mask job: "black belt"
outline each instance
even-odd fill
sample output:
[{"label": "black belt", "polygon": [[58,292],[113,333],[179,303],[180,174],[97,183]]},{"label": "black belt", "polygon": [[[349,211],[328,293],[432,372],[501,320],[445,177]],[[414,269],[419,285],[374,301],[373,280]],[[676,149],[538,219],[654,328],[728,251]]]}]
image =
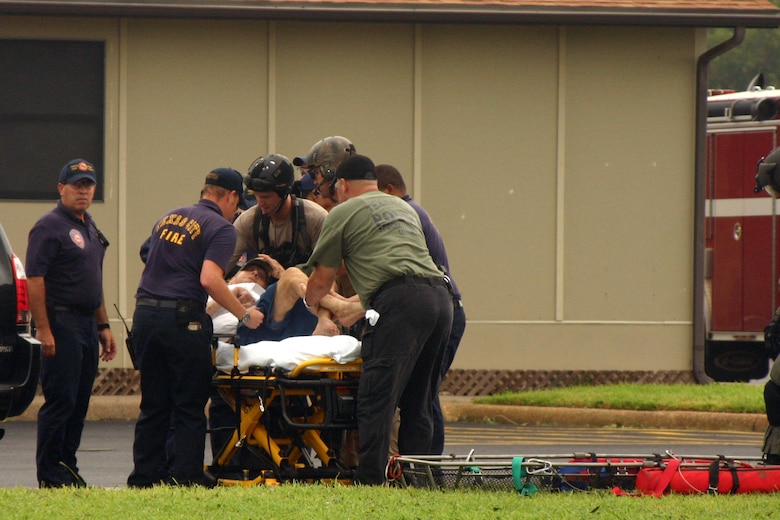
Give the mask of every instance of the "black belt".
[{"label": "black belt", "polygon": [[82,307],[66,305],[56,304],[49,304],[48,308],[56,312],[69,312],[86,316],[93,316],[96,310]]},{"label": "black belt", "polygon": [[198,308],[199,307],[203,308],[204,304],[198,301],[183,299],[164,299],[142,298],[138,298],[135,305],[139,306],[152,307],[168,309],[175,309],[182,305]]},{"label": "black belt", "polygon": [[405,275],[392,279],[386,282],[376,291],[372,297],[372,300],[376,298],[380,293],[386,290],[400,285],[409,284],[423,284],[431,286],[442,286],[446,287],[446,283],[444,277],[426,277],[415,275]]}]

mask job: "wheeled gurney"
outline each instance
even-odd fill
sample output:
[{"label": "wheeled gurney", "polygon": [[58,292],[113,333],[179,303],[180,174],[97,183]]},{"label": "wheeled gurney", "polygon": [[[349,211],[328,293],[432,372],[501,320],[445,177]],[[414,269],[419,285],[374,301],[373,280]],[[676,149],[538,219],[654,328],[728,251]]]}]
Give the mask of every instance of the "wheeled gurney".
[{"label": "wheeled gurney", "polygon": [[295,481],[339,480],[350,483],[356,462],[351,460],[349,442],[356,431],[355,409],[361,364],[358,341],[348,336],[327,337],[311,336],[302,349],[296,348],[294,339],[243,346],[226,344],[214,339],[213,356],[216,369],[212,384],[236,413],[238,426],[206,470],[217,485],[235,485],[248,486]]}]

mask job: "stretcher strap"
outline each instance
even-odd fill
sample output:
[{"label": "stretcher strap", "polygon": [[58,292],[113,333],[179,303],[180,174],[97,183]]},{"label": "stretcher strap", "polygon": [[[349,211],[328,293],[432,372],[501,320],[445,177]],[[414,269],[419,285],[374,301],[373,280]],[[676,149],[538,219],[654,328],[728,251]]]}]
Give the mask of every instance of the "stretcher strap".
[{"label": "stretcher strap", "polygon": [[612,492],[617,496],[633,496],[635,497],[647,495],[658,497],[662,496],[671,482],[672,478],[679,468],[682,461],[681,459],[670,459],[667,463],[656,483],[655,488],[649,491],[636,494],[631,493],[627,493],[617,486],[613,487]]},{"label": "stretcher strap", "polygon": [[535,485],[523,480],[527,478],[528,474],[523,464],[523,457],[519,456],[520,457],[514,457],[512,461],[512,473],[514,486],[517,492],[524,496],[530,496],[536,493],[539,489]]},{"label": "stretcher strap", "polygon": [[657,482],[655,488],[649,493],[653,496],[660,497],[665,491],[671,482],[672,478],[679,468],[682,461],[679,459],[671,459],[666,464],[661,476]]},{"label": "stretcher strap", "polygon": [[732,486],[728,494],[736,494],[739,487],[739,481],[737,469],[733,461],[728,460],[721,454],[718,459],[712,462],[709,467],[709,486],[707,492],[710,494],[717,494],[720,475],[720,463],[724,462],[731,472],[732,478]]},{"label": "stretcher strap", "polygon": [[386,477],[391,480],[395,480],[399,479],[402,475],[402,467],[401,463],[397,460],[400,456],[397,454],[393,454],[389,459],[386,468]]}]

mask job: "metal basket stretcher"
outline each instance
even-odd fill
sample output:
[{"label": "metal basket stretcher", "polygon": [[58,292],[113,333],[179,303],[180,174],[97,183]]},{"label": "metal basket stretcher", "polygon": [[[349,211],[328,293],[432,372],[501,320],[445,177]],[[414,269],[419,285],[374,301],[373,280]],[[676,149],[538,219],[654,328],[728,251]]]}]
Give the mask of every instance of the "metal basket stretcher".
[{"label": "metal basket stretcher", "polygon": [[395,456],[388,463],[388,477],[400,487],[414,486],[435,489],[480,489],[488,491],[515,491],[523,495],[531,495],[539,491],[564,492],[587,492],[597,490],[609,490],[618,495],[634,494],[659,496],[671,492],[686,494],[772,492],[780,490],[780,467],[762,465],[760,457],[730,457],[719,455],[696,455],[680,456],[668,451],[663,454],[605,454],[589,453],[543,454],[529,456],[509,455],[476,455],[473,450],[466,455],[418,456]]},{"label": "metal basket stretcher", "polygon": [[[290,481],[338,480],[351,484],[355,463],[350,444],[356,440],[357,423],[355,417],[357,392],[362,360],[338,362],[331,358],[319,357],[306,360],[290,370],[264,367],[252,367],[242,372],[239,368],[239,346],[236,338],[233,350],[234,363],[231,371],[216,371],[211,383],[236,413],[238,426],[233,431],[230,439],[205,469],[216,485],[238,486],[270,485]],[[217,339],[213,343],[213,357],[216,357]]]}]

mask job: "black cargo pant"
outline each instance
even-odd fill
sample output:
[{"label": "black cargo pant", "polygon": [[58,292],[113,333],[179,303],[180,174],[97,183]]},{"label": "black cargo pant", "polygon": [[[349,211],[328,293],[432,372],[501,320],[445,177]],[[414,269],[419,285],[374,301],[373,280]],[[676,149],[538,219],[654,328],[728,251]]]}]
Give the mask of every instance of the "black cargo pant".
[{"label": "black cargo pant", "polygon": [[433,433],[432,396],[438,382],[443,353],[449,336],[453,314],[452,296],[442,279],[407,276],[389,281],[375,293],[370,306],[381,315],[374,327],[368,324],[362,340],[362,370],[358,391],[357,417],[359,442],[359,464],[355,478],[359,484],[378,485],[384,483],[393,419],[396,407],[400,408],[401,421],[398,436],[399,451],[404,455],[429,454]]},{"label": "black cargo pant", "polygon": [[38,481],[50,486],[71,485],[75,483],[73,476],[59,462],[63,462],[74,471],[78,471],[76,453],[79,447],[98,365],[99,343],[94,314],[50,307],[47,312],[56,344],[55,356],[42,358],[41,381],[45,401],[38,413],[37,452],[36,456]]},{"label": "black cargo pant", "polygon": [[440,370],[440,374],[439,383],[433,394],[433,420],[434,427],[433,440],[431,445],[430,454],[435,455],[441,455],[444,449],[445,437],[444,428],[445,428],[443,412],[438,394],[440,385],[453,362],[458,348],[465,331],[466,325],[466,315],[462,304],[459,300],[454,303],[453,320],[448,341],[446,345]]},{"label": "black cargo pant", "polygon": [[148,487],[160,482],[160,468],[166,466],[166,441],[172,423],[175,458],[171,470],[171,483],[181,485],[204,484],[203,468],[206,432],[205,406],[209,396],[213,371],[210,348],[213,326],[203,306],[189,317],[186,323],[177,323],[176,309],[136,305],[133,321],[133,347],[137,364],[141,374],[141,411],[136,425],[133,452],[134,469],[128,478],[128,487]]}]

